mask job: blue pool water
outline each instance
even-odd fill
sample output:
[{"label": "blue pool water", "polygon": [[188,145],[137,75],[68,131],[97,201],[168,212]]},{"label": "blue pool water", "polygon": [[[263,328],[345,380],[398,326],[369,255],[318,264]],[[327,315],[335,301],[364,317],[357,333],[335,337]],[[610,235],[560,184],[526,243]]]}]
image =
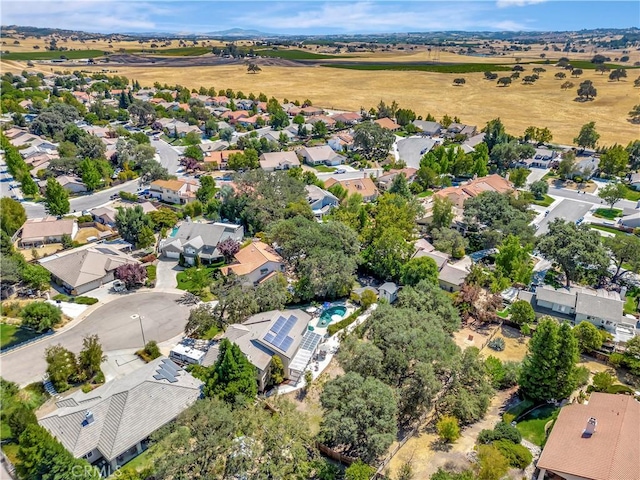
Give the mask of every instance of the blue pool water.
[{"label": "blue pool water", "polygon": [[179,229],[179,227],[174,227],[171,232],[170,237],[175,237],[175,236],[177,233]]},{"label": "blue pool water", "polygon": [[321,314],[317,324],[318,327],[325,327],[329,325],[332,321],[332,316],[339,315],[341,320],[347,311],[346,307],[342,306],[334,306],[327,309]]}]

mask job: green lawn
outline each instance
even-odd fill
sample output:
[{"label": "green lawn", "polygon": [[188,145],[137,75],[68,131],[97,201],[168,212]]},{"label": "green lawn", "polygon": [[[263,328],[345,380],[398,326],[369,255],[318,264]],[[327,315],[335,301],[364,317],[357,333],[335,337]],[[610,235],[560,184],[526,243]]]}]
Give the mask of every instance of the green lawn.
[{"label": "green lawn", "polygon": [[212,276],[215,271],[219,269],[221,265],[209,265],[201,267],[196,272],[188,269],[177,274],[177,288],[183,290],[188,291],[194,294],[200,295],[204,300],[203,295],[208,296],[203,292],[206,287],[208,287],[212,280]]},{"label": "green lawn", "polygon": [[314,168],[319,172],[324,173],[328,173],[333,172],[337,169],[334,167],[330,167],[323,165],[319,165],[312,167]]},{"label": "green lawn", "polygon": [[0,349],[4,349],[39,336],[36,332],[21,327],[17,325],[13,325],[0,323]]},{"label": "green lawn", "polygon": [[203,339],[210,340],[214,338],[219,332],[220,331],[217,326],[213,325],[203,336]]},{"label": "green lawn", "polygon": [[525,400],[507,410],[503,415],[503,421],[510,424],[513,420],[526,411],[534,406],[533,402],[529,400]]},{"label": "green lawn", "polygon": [[147,276],[147,280],[151,282],[155,280],[157,276],[157,269],[156,265],[148,265],[147,267],[146,265]]},{"label": "green lawn", "polygon": [[78,50],[74,51],[51,51],[29,52],[2,53],[2,59],[9,60],[46,60],[59,59],[62,55],[68,59],[87,59],[105,56],[105,52],[101,50]]},{"label": "green lawn", "polygon": [[432,196],[434,192],[431,190],[427,190],[422,192],[417,195],[418,198],[423,198]]},{"label": "green lawn", "polygon": [[441,73],[467,73],[484,72],[511,71],[511,67],[495,64],[482,64],[478,63],[462,64],[442,64],[438,65],[390,63],[391,64],[377,64],[373,63],[367,64],[339,64],[322,64],[323,67],[339,68],[370,71],[392,70],[399,71],[409,71],[414,70]]},{"label": "green lawn", "polygon": [[541,200],[534,199],[532,202],[533,203],[540,206],[547,207],[551,205],[554,201],[554,199],[550,196],[546,194],[545,194],[543,199]]},{"label": "green lawn", "polygon": [[640,199],[640,191],[638,191],[631,189],[624,185],[625,189],[625,194],[624,198],[631,201],[639,201]]},{"label": "green lawn", "polygon": [[617,236],[627,235],[627,233],[617,229],[610,227],[603,226],[597,225],[590,225],[591,228],[594,229],[602,231],[611,233]]},{"label": "green lawn", "polygon": [[625,314],[633,314],[638,312],[638,298],[640,295],[640,291],[637,291],[634,296],[632,292],[628,292],[626,298],[623,309]]},{"label": "green lawn", "polygon": [[212,52],[212,48],[203,47],[199,47],[194,47],[173,48],[169,49],[137,49],[127,50],[128,53],[143,53],[156,55],[161,56],[198,56]]},{"label": "green lawn", "polygon": [[508,318],[509,314],[509,309],[508,307],[504,309],[496,312],[497,316],[504,319]]},{"label": "green lawn", "polygon": [[539,446],[542,446],[546,437],[546,432],[545,428],[548,422],[549,422],[554,418],[554,414],[560,409],[551,405],[545,405],[526,415],[521,421],[517,423],[516,427],[521,433],[523,438]]},{"label": "green lawn", "polygon": [[598,208],[593,214],[595,217],[608,219],[613,220],[618,217],[621,217],[623,212],[621,209]]},{"label": "green lawn", "polygon": [[318,60],[323,59],[346,58],[352,58],[349,56],[320,54],[299,50],[287,50],[265,49],[255,49],[256,55],[266,57],[275,57],[293,60]]}]

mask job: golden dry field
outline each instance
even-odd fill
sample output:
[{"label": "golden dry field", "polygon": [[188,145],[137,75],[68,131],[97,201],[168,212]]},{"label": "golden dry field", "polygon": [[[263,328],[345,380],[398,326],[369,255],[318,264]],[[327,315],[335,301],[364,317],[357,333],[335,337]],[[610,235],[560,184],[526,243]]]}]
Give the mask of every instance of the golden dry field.
[{"label": "golden dry field", "polygon": [[[553,77],[559,69],[551,65],[542,65],[547,70],[534,85],[523,85],[518,79],[509,87],[497,87],[496,83],[485,80],[482,73],[451,74],[419,71],[373,71],[342,69],[308,65],[292,67],[263,65],[260,74],[248,74],[244,65],[176,67],[121,65],[87,66],[78,61],[78,68],[91,71],[105,71],[138,80],[144,86],[151,86],[155,82],[183,85],[194,89],[201,86],[239,90],[246,94],[262,92],[280,99],[299,100],[310,99],[317,105],[327,108],[353,110],[375,106],[382,100],[389,103],[395,99],[401,107],[413,109],[419,115],[425,116],[430,113],[439,119],[446,114],[458,117],[465,123],[483,126],[489,119],[501,117],[509,133],[520,135],[530,125],[551,128],[555,142],[570,143],[584,123],[594,120],[601,135],[600,144],[627,143],[640,137],[640,126],[629,123],[627,114],[640,100],[640,88],[633,88],[633,82],[640,74],[640,69],[630,69],[626,80],[610,82],[606,76],[589,69],[579,78],[569,78],[576,86],[568,91],[561,90],[562,81]],[[413,50],[366,53],[342,53],[357,62],[423,62],[436,61],[435,49],[430,52],[422,46]],[[530,52],[516,52],[490,57],[460,55],[447,51],[438,52],[437,62],[513,64],[518,57],[523,62],[540,59],[541,45],[534,45]],[[583,103],[574,101],[578,84],[585,79],[592,79],[598,91],[597,99]],[[100,49],[108,48],[107,38],[94,41],[60,43],[70,48]],[[2,71],[20,72],[26,68],[26,62],[2,61],[0,65]],[[150,42],[141,45],[134,41],[113,41],[113,50],[149,47]],[[570,55],[572,59],[592,57],[595,51],[587,49],[583,54],[566,54],[559,52],[544,52],[551,58]],[[59,65],[37,62],[34,69],[46,73],[63,69]],[[34,51],[31,44],[45,41],[31,37],[19,40],[25,51]],[[464,86],[453,86],[452,80],[462,76],[467,80]],[[640,52],[631,51],[629,64],[640,60]],[[602,52],[613,59],[622,55],[622,51]],[[531,73],[532,65],[525,65],[523,76]],[[326,48],[308,48],[312,52],[328,52]],[[325,63],[336,63],[342,60],[336,58]],[[169,48],[179,47],[175,39]],[[510,72],[496,72],[501,76]],[[11,46],[10,51],[19,51]]]},{"label": "golden dry field", "polygon": [[[522,85],[519,81],[509,87],[497,87],[495,82],[486,81],[482,73],[452,74],[412,71],[365,71],[320,67],[275,67],[265,66],[259,74],[248,74],[244,65],[205,67],[169,68],[161,67],[123,67],[111,65],[110,70],[137,80],[143,85],[151,86],[155,82],[184,85],[194,89],[203,86],[239,90],[246,94],[263,92],[281,99],[311,99],[315,104],[327,108],[351,110],[376,106],[381,99],[389,103],[395,99],[401,107],[414,109],[418,115],[425,116],[429,113],[439,118],[446,114],[460,117],[463,122],[482,126],[490,119],[500,117],[510,133],[519,135],[530,125],[550,128],[556,142],[571,143],[583,123],[595,121],[601,135],[600,144],[625,143],[640,138],[640,127],[627,121],[627,114],[634,105],[640,103],[640,89],[633,87],[635,71],[640,75],[640,70],[631,70],[629,79],[614,82],[594,71],[586,71],[581,79],[591,79],[598,90],[598,96],[594,101],[582,103],[573,100],[580,79],[570,80],[577,86],[569,91],[560,90],[561,81],[554,78],[556,67],[546,66],[547,70],[534,85]],[[452,79],[463,76],[467,83],[461,87],[453,86]],[[87,70],[101,71],[101,67],[91,67]]]}]

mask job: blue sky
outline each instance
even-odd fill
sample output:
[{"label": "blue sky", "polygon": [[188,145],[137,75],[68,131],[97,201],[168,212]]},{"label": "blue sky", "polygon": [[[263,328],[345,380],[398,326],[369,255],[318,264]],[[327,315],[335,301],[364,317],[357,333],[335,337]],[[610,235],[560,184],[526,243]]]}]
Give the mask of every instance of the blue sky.
[{"label": "blue sky", "polygon": [[12,24],[82,30],[92,32],[151,32],[200,33],[224,30],[236,27],[274,33],[295,34],[328,34],[460,30],[471,31],[574,30],[604,27],[617,28],[640,26],[640,4],[637,0],[623,1],[592,1],[570,0],[564,1],[530,0],[418,1],[315,1],[311,0],[257,1],[206,1],[132,0],[124,1],[102,0],[2,0],[0,19],[3,26]]}]

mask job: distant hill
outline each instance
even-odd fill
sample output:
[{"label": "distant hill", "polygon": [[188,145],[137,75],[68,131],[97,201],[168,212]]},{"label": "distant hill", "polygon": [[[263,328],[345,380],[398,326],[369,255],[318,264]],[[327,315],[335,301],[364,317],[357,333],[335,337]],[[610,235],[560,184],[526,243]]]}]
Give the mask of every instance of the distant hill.
[{"label": "distant hill", "polygon": [[227,30],[204,33],[204,35],[215,37],[240,37],[251,38],[258,37],[275,36],[279,34],[267,33],[256,30],[250,30],[238,28],[232,28]]}]

